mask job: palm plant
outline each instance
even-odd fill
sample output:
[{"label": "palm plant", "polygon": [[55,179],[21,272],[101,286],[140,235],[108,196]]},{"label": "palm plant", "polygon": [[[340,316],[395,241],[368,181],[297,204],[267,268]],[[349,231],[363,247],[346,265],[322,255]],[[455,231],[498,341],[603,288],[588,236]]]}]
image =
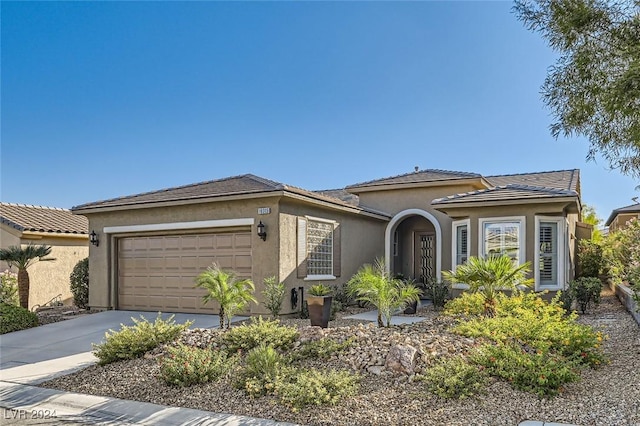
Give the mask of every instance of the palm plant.
[{"label": "palm plant", "polygon": [[530,270],[530,261],[518,266],[513,264],[513,260],[508,256],[504,255],[502,256],[491,256],[487,258],[477,257],[469,257],[467,264],[457,266],[455,273],[448,271],[443,272],[443,276],[449,281],[453,283],[464,283],[469,285],[469,291],[481,294],[484,300],[484,307],[485,315],[490,316],[495,316],[496,310],[496,300],[500,292],[504,290],[518,291],[518,285],[530,286],[535,280],[526,277]]},{"label": "palm plant", "polygon": [[421,290],[412,283],[406,283],[399,279],[393,278],[386,270],[384,259],[378,257],[373,265],[369,264],[363,265],[360,269],[350,280],[347,285],[349,293],[355,297],[358,301],[367,302],[377,307],[377,322],[379,327],[390,326],[392,313],[397,309],[404,308],[411,303],[420,301]]},{"label": "palm plant", "polygon": [[253,296],[255,289],[253,282],[249,279],[239,279],[233,271],[225,271],[215,263],[196,277],[196,287],[204,288],[208,293],[203,297],[203,301],[206,303],[212,300],[217,301],[220,306],[219,316],[220,318],[220,328],[229,328],[231,319],[236,313],[240,311],[250,302],[258,303]]},{"label": "palm plant", "polygon": [[30,279],[27,270],[33,263],[37,259],[41,261],[51,261],[56,259],[50,258],[44,258],[51,253],[51,247],[46,245],[34,245],[30,243],[26,246],[11,246],[5,249],[0,249],[0,260],[5,261],[10,268],[14,266],[18,269],[18,291],[20,306],[28,310],[29,301]]}]

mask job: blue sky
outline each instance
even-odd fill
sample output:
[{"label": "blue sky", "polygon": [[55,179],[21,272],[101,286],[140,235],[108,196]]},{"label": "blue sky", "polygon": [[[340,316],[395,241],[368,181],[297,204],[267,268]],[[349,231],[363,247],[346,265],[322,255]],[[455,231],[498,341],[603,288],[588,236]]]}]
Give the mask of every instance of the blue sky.
[{"label": "blue sky", "polygon": [[554,140],[547,129],[552,121],[540,98],[540,87],[555,55],[538,35],[527,31],[511,12],[511,2],[1,2],[2,37],[1,112],[1,201],[70,208],[82,203],[247,173],[313,190],[342,187],[349,184],[412,171],[414,166],[482,173],[486,175],[581,168],[583,201],[595,207],[604,220],[612,209],[631,204],[637,182],[608,169],[605,161],[585,162],[588,145],[584,139]]}]

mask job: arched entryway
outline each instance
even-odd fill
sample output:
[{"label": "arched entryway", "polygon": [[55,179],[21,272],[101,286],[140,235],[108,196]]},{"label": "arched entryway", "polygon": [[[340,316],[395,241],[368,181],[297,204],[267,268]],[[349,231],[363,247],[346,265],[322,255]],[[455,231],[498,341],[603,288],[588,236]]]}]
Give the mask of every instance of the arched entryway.
[{"label": "arched entryway", "polygon": [[430,279],[441,280],[442,234],[440,225],[436,218],[429,212],[419,209],[407,209],[396,214],[386,227],[385,236],[385,255],[387,271],[394,275],[402,274],[406,278],[410,278],[423,283]]}]

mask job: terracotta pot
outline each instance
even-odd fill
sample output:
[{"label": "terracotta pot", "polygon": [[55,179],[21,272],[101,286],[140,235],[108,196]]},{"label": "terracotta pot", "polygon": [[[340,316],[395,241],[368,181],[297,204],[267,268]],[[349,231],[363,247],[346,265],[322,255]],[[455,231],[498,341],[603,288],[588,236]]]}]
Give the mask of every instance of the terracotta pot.
[{"label": "terracotta pot", "polygon": [[331,312],[332,296],[308,296],[306,300],[308,307],[310,321],[312,326],[319,326],[323,328],[327,328]]}]

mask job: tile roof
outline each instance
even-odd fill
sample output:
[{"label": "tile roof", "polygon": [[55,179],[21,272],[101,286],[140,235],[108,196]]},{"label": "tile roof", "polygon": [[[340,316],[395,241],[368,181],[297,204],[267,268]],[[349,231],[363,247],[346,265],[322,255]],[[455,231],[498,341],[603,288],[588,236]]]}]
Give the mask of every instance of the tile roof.
[{"label": "tile roof", "polygon": [[344,189],[331,189],[327,190],[317,190],[313,192],[324,195],[330,197],[339,199],[349,204],[354,206],[358,206],[359,202],[359,198],[357,195],[350,193]]},{"label": "tile roof", "polygon": [[191,200],[195,200],[223,196],[257,194],[279,191],[283,191],[310,197],[314,199],[346,207],[355,208],[377,214],[381,214],[379,212],[357,206],[351,202],[345,201],[332,195],[331,191],[327,193],[309,191],[299,188],[249,174],[245,174],[220,179],[154,191],[89,203],[73,207],[72,211],[97,208],[131,206],[164,202]]},{"label": "tile roof", "polygon": [[542,172],[526,173],[505,175],[485,176],[486,180],[495,186],[503,186],[513,184],[532,186],[537,187],[572,190],[580,193],[579,169],[572,169],[570,170],[548,171]]},{"label": "tile roof", "polygon": [[371,186],[391,185],[396,184],[415,183],[430,182],[454,180],[472,178],[481,178],[481,174],[464,172],[433,169],[428,169],[424,170],[420,170],[405,174],[353,184],[346,187],[348,189],[352,189]]},{"label": "tile roof", "polygon": [[20,231],[42,232],[60,234],[88,234],[88,219],[82,216],[73,215],[70,210],[57,208],[0,202],[0,222]]},{"label": "tile roof", "polygon": [[433,200],[431,205],[449,205],[458,203],[481,202],[485,203],[495,201],[518,200],[536,199],[566,197],[578,197],[577,192],[573,190],[514,184],[508,184],[480,190],[457,194]]},{"label": "tile roof", "polygon": [[622,213],[640,213],[640,203],[639,203],[627,206],[616,209],[614,209],[605,223],[605,226],[609,226],[613,221],[615,217]]}]

